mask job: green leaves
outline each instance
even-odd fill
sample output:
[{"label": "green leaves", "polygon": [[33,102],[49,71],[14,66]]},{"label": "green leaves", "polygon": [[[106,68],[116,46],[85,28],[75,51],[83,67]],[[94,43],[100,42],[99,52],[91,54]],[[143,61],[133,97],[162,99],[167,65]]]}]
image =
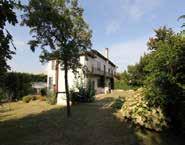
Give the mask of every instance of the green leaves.
[{"label": "green leaves", "polygon": [[15,48],[13,44],[12,36],[7,29],[5,29],[6,24],[9,23],[10,25],[14,25],[17,23],[18,23],[15,11],[14,10],[16,7],[17,9],[19,5],[20,7],[20,2],[15,0],[1,0],[0,3],[0,86],[1,88],[4,77],[4,73],[7,72],[8,69],[10,69],[10,67],[7,62],[8,60],[12,59],[12,55],[14,55],[15,54],[14,49],[13,51],[10,47],[10,44],[12,44],[13,48]]},{"label": "green leaves", "polygon": [[[185,19],[185,15],[183,15],[179,17],[178,20],[178,21],[182,19]],[[181,27],[185,27],[185,23],[183,23]]]},{"label": "green leaves", "polygon": [[184,90],[185,82],[185,38],[183,33],[176,33],[169,29],[165,27],[161,27],[155,31],[155,36],[149,39],[148,44],[148,48],[150,52],[142,57],[139,62],[133,66],[129,66],[127,72],[128,82],[132,85],[143,85],[145,93],[145,98],[148,103],[149,107],[156,107],[154,108],[160,107],[163,111],[167,118],[171,118],[172,122],[177,123],[183,128],[183,123],[184,121],[178,114],[184,115],[185,114],[182,108],[185,107],[182,102],[185,102],[185,88]]},{"label": "green leaves", "polygon": [[[64,1],[66,0],[57,0],[53,1],[47,0],[43,0],[39,1],[35,0],[31,0],[28,5],[25,9],[25,13],[22,17],[23,19],[22,24],[30,27],[31,29],[30,31],[34,39],[29,42],[31,50],[35,50],[36,47],[40,47],[43,51],[41,57],[42,62],[51,60],[51,56],[53,56],[53,59],[57,59],[61,60],[61,65],[64,66],[63,62],[67,62],[69,69],[76,69],[79,65],[79,58],[81,51],[84,51],[91,47],[91,32],[87,24],[83,18],[83,9],[78,5],[78,1],[76,0]],[[50,52],[48,49],[48,45],[51,50]]]}]

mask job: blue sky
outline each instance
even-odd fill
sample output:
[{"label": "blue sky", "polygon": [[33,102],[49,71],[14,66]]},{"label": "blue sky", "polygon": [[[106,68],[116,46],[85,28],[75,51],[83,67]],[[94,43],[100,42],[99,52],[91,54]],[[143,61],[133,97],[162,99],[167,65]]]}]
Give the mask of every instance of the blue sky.
[{"label": "blue sky", "polygon": [[[104,52],[104,48],[108,47],[110,51],[110,58],[118,67],[118,71],[122,71],[128,67],[126,66],[136,63],[139,59],[147,50],[146,44],[149,37],[154,36],[153,30],[160,27],[165,25],[168,27],[172,28],[176,31],[182,30],[181,26],[182,22],[177,21],[177,19],[180,15],[185,14],[185,1],[181,0],[81,0],[80,2],[85,11],[84,12],[84,16],[91,29],[93,30],[93,39],[92,37],[93,48],[103,53]],[[46,65],[42,65],[39,61],[39,55],[40,51],[38,50],[33,54],[26,43],[31,39],[29,32],[29,28],[23,27],[16,25],[16,27],[8,26],[8,28],[14,37],[14,42],[17,48],[16,54],[10,62],[13,71],[38,73],[46,71]]]}]

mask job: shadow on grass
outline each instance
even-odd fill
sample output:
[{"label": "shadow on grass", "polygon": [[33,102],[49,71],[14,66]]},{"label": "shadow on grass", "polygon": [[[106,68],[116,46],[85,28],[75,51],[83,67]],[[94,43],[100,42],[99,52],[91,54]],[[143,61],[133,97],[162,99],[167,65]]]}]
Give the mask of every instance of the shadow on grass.
[{"label": "shadow on grass", "polygon": [[0,144],[5,145],[180,145],[180,141],[178,144],[178,138],[173,135],[166,133],[158,133],[135,127],[130,123],[125,122],[118,119],[110,107],[108,107],[113,98],[108,98],[100,99],[93,103],[87,104],[80,104],[72,107],[72,116],[69,118],[66,117],[66,108],[59,108],[55,109],[35,115],[31,115],[18,120],[13,120],[5,121],[0,123]]}]

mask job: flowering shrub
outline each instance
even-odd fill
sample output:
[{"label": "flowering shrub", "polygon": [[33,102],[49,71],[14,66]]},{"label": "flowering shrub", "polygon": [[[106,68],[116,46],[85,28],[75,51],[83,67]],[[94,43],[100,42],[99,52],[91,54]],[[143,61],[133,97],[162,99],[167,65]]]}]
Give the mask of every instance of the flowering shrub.
[{"label": "flowering shrub", "polygon": [[148,103],[145,99],[143,95],[143,90],[141,89],[137,89],[139,90],[135,91],[133,96],[125,97],[124,105],[122,106],[121,111],[122,115],[127,119],[131,120],[133,123],[144,127],[150,129],[157,131],[161,131],[164,128],[168,127],[167,124],[167,120],[165,116],[162,112],[162,110],[158,107],[159,108],[155,108],[149,107]]}]

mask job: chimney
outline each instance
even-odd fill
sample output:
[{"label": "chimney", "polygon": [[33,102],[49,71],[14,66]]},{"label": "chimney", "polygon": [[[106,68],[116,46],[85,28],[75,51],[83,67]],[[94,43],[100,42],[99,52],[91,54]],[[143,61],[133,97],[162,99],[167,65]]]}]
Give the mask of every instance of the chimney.
[{"label": "chimney", "polygon": [[109,48],[105,48],[105,56],[108,60],[109,58]]}]

